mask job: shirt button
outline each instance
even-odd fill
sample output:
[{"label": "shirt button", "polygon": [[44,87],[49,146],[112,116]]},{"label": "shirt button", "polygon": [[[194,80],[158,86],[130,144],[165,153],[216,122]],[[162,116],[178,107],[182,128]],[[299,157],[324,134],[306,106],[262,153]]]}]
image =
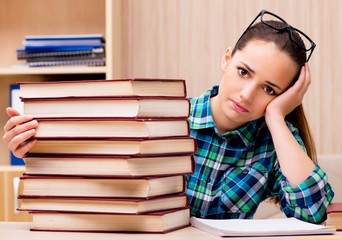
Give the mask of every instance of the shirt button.
[{"label": "shirt button", "polygon": [[224,140],[223,139],[219,139],[218,142],[220,145],[223,144]]},{"label": "shirt button", "polygon": [[209,177],[207,177],[205,181],[208,183],[212,182],[211,181],[211,178]]},{"label": "shirt button", "polygon": [[244,169],[243,172],[244,175],[246,175],[250,172],[246,169]]}]

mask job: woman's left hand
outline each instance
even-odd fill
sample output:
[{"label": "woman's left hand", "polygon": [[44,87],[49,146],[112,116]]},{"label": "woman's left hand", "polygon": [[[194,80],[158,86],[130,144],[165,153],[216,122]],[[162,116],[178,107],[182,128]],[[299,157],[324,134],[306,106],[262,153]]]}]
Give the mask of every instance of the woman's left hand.
[{"label": "woman's left hand", "polygon": [[299,77],[295,84],[288,89],[269,103],[266,109],[265,113],[266,119],[271,113],[271,115],[275,114],[284,118],[288,114],[301,104],[305,94],[306,93],[311,82],[311,78],[309,65],[306,63],[301,69]]}]

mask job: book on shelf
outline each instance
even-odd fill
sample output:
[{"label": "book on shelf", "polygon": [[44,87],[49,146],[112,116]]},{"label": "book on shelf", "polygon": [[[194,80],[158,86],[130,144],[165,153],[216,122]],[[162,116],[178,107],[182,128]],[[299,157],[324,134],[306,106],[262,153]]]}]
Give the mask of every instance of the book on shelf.
[{"label": "book on shelf", "polygon": [[29,52],[49,52],[68,51],[84,51],[91,50],[95,48],[104,48],[104,43],[101,43],[97,44],[86,44],[76,45],[72,44],[62,45],[56,45],[36,46],[26,46],[24,47],[24,51]]},{"label": "book on shelf", "polygon": [[42,59],[57,58],[59,59],[65,57],[65,58],[70,57],[94,58],[95,57],[103,57],[105,56],[104,52],[104,48],[100,48],[93,48],[86,50],[81,50],[77,51],[77,50],[66,51],[46,52],[28,52],[24,50],[26,49],[20,48],[16,50],[17,54],[17,58],[18,60],[22,60],[33,61],[34,59],[38,60]]},{"label": "book on shelf", "polygon": [[158,176],[189,174],[193,172],[194,164],[191,153],[190,155],[170,156],[144,157],[120,156],[86,156],[82,155],[78,156],[68,155],[57,156],[45,155],[36,157],[34,156],[24,156],[25,168],[25,173],[31,175],[54,175],[65,176],[69,175],[80,176],[98,176],[119,177],[126,176],[135,177]]},{"label": "book on shelf", "polygon": [[29,46],[36,47],[55,46],[76,46],[81,45],[79,46],[86,45],[98,45],[103,43],[102,39],[60,39],[40,40],[29,40],[25,39],[23,42],[23,43],[25,47]]},{"label": "book on shelf", "polygon": [[26,58],[27,63],[47,62],[60,61],[75,61],[84,60],[101,61],[105,61],[105,57],[103,51],[102,53],[84,54],[72,55],[68,55],[62,56],[64,55],[50,56],[44,56],[30,57]]},{"label": "book on shelf", "polygon": [[131,139],[118,138],[98,139],[88,139],[90,138],[82,139],[38,139],[34,146],[29,150],[28,154],[44,154],[87,155],[118,155],[141,156],[176,155],[193,154],[196,149],[196,143],[194,138],[186,136],[186,137],[161,138],[145,139],[141,138]]},{"label": "book on shelf", "polygon": [[31,212],[33,219],[31,231],[38,231],[87,232],[130,232],[163,233],[189,226],[189,218],[190,214],[188,208],[182,208],[178,209],[175,209],[142,214],[124,214],[102,213],[82,213],[60,212],[45,212],[35,211]]},{"label": "book on shelf", "polygon": [[326,225],[333,226],[335,226],[338,231],[342,231],[342,203],[340,202],[336,202],[328,205],[327,210],[327,216]]},{"label": "book on shelf", "polygon": [[107,198],[85,197],[82,198],[78,197],[36,197],[21,195],[19,197],[20,206],[18,210],[23,211],[58,211],[81,212],[91,212],[114,213],[137,214],[180,208],[184,208],[187,207],[187,196],[184,192],[179,194],[175,194],[158,197],[141,199],[135,198]]},{"label": "book on shelf", "polygon": [[72,38],[66,38],[58,37],[47,39],[49,38],[42,39],[38,39],[30,38],[26,37],[23,41],[24,49],[27,52],[47,52],[79,50],[83,50],[97,48],[104,48],[105,42],[103,37],[97,38],[84,38],[78,37]]},{"label": "book on shelf", "polygon": [[77,40],[75,41],[82,40],[99,40],[103,41],[104,39],[103,34],[99,33],[96,33],[92,34],[69,34],[49,35],[26,35],[24,39],[26,41],[52,41],[71,40]]},{"label": "book on shelf", "polygon": [[305,222],[294,218],[265,219],[227,219],[223,220],[211,219],[204,219],[193,217],[191,217],[190,220],[191,225],[199,229],[218,236],[225,237],[237,237],[260,236],[280,236],[299,235],[332,234],[336,232],[336,228],[332,226],[327,226]]},{"label": "book on shelf", "polygon": [[189,125],[187,119],[176,119],[172,120],[162,119],[129,119],[125,120],[121,119],[91,119],[81,118],[79,119],[37,119],[39,123],[38,128],[37,126],[35,137],[38,138],[77,138],[106,137],[139,138],[170,137],[189,136]]},{"label": "book on shelf", "polygon": [[185,80],[179,79],[159,79],[137,78],[130,79],[97,80],[69,81],[39,82],[19,82],[21,98],[43,98],[88,97],[118,97],[139,96],[141,97],[145,96],[153,97],[151,96],[178,97],[186,97],[186,93]]},{"label": "book on shelf", "polygon": [[79,197],[96,197],[119,198],[144,198],[160,196],[184,192],[185,186],[183,175],[156,177],[132,178],[131,177],[123,178],[88,177],[46,176],[34,176],[25,174],[19,179],[22,186],[22,195],[30,196]]},{"label": "book on shelf", "polygon": [[103,58],[101,59],[90,59],[72,60],[68,60],[48,61],[33,61],[27,62],[27,66],[32,67],[40,67],[59,66],[73,66],[77,65],[92,66],[105,66],[105,59]]}]

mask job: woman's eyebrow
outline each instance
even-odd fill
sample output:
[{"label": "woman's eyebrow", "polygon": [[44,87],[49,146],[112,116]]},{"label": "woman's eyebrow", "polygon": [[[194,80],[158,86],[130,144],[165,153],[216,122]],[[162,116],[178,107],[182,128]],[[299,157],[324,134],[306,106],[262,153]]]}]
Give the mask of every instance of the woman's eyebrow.
[{"label": "woman's eyebrow", "polygon": [[247,70],[252,73],[255,74],[255,72],[247,63],[241,62],[242,66],[243,64]]},{"label": "woman's eyebrow", "polygon": [[[255,72],[247,63],[241,62],[242,66],[243,64],[247,70],[253,74],[255,74]],[[267,81],[265,82],[275,88],[280,89],[278,90],[283,91],[281,88],[282,87],[280,87],[274,83],[270,81]]]},{"label": "woman's eyebrow", "polygon": [[267,83],[273,87],[279,89],[281,91],[283,90],[277,85],[269,81],[266,81],[266,83]]}]

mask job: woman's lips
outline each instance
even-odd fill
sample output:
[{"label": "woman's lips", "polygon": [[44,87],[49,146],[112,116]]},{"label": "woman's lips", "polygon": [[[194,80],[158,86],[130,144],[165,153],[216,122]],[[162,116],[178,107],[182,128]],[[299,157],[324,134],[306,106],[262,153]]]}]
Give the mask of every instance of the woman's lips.
[{"label": "woman's lips", "polygon": [[242,105],[237,102],[233,101],[232,100],[234,108],[238,111],[241,112],[248,112],[248,110]]}]

